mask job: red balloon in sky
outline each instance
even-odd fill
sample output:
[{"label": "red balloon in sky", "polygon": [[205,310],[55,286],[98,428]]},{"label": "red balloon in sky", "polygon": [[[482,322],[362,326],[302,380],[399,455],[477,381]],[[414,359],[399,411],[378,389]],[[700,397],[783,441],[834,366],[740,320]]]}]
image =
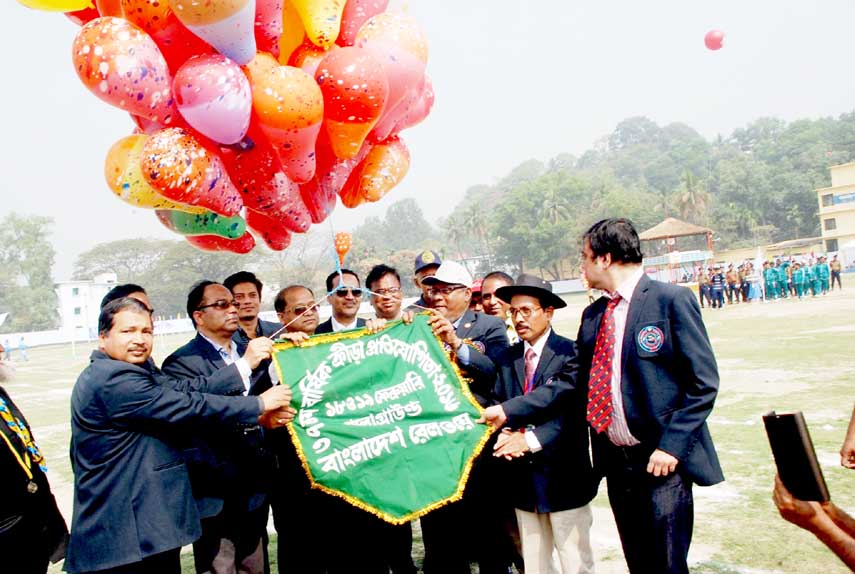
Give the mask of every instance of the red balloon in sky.
[{"label": "red balloon in sky", "polygon": [[724,33],[720,30],[715,29],[710,31],[705,35],[704,42],[707,48],[714,51],[722,48],[723,44],[724,37]]}]

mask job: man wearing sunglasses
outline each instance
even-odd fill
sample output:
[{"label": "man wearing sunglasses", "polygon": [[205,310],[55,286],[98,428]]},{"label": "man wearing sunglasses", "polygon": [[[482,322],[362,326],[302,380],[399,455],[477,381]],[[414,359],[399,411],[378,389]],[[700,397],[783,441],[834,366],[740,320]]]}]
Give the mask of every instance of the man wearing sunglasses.
[{"label": "man wearing sunglasses", "polygon": [[[273,467],[273,460],[264,447],[262,432],[258,425],[249,424],[219,429],[211,429],[185,438],[185,455],[202,525],[202,537],[194,543],[194,559],[198,573],[233,571],[252,574],[263,574],[265,570],[265,555],[262,539],[267,520],[266,494]],[[188,379],[212,374],[226,365],[236,364],[244,381],[244,395],[256,395],[270,386],[269,377],[254,376],[245,357],[263,350],[268,357],[272,349],[272,341],[265,337],[255,337],[245,347],[232,339],[239,326],[238,304],[224,285],[210,281],[196,283],[188,295],[187,310],[197,331],[196,337],[165,359],[162,369],[165,374],[178,379]]]},{"label": "man wearing sunglasses", "polygon": [[319,324],[319,318],[318,307],[315,303],[314,294],[309,288],[301,285],[291,285],[280,290],[274,301],[274,308],[281,324],[285,326],[285,331],[290,333],[302,332],[309,336],[314,334]]},{"label": "man wearing sunglasses", "polygon": [[[495,498],[502,495],[493,483],[497,481],[489,473],[496,465],[489,453],[478,459],[473,466],[462,503],[452,503],[425,516],[421,520],[425,550],[424,574],[456,574],[469,572],[469,551],[473,551],[479,563],[479,571],[485,574],[507,574],[514,548],[496,510]],[[430,290],[428,298],[432,312],[429,322],[434,332],[453,355],[464,376],[470,380],[470,389],[482,406],[490,405],[496,374],[495,360],[509,345],[505,327],[501,319],[469,310],[473,280],[469,272],[457,261],[445,261],[437,270],[436,274],[423,280]]]},{"label": "man wearing sunglasses", "polygon": [[357,316],[362,299],[362,291],[358,274],[345,268],[330,274],[326,279],[326,285],[327,293],[331,293],[327,298],[332,307],[332,317],[319,325],[315,332],[317,334],[330,333],[358,328],[365,326],[365,321]]}]

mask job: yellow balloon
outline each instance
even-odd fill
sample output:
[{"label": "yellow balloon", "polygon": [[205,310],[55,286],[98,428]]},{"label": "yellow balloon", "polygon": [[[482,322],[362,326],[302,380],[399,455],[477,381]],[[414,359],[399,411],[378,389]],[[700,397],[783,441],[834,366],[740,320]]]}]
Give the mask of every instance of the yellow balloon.
[{"label": "yellow balloon", "polygon": [[105,163],[105,177],[108,185],[115,195],[127,203],[140,208],[177,210],[200,215],[208,210],[203,208],[176,203],[164,197],[148,184],[141,171],[140,160],[142,149],[148,136],[144,135],[132,135],[121,139],[114,144],[109,151]]},{"label": "yellow balloon", "polygon": [[346,0],[291,0],[302,21],[308,37],[314,44],[326,50],[332,46],[338,37],[340,30],[342,15]]},{"label": "yellow balloon", "polygon": [[279,41],[279,62],[283,65],[288,65],[292,54],[304,41],[306,35],[303,23],[299,14],[293,4],[291,0],[283,0],[282,23],[282,31]]},{"label": "yellow balloon", "polygon": [[54,11],[65,12],[81,10],[87,8],[94,8],[95,6],[92,0],[19,0],[19,3],[27,7],[39,10],[48,11]]}]

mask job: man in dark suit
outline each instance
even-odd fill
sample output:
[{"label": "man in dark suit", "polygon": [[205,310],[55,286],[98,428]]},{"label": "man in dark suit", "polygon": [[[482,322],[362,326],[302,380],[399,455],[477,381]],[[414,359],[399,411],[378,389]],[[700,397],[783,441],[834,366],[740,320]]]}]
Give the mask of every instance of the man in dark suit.
[{"label": "man in dark suit", "polygon": [[[495,456],[506,456],[510,466],[502,471],[506,496],[513,504],[519,528],[526,574],[547,574],[551,572],[592,573],[594,566],[590,537],[592,514],[589,502],[595,497],[598,482],[594,476],[589,455],[589,443],[585,412],[586,398],[577,392],[564,411],[547,421],[521,429],[504,428],[495,448]],[[498,377],[495,390],[496,399],[502,401],[529,393],[549,382],[575,354],[574,342],[557,334],[550,328],[554,310],[566,307],[566,303],[552,292],[551,284],[538,277],[522,274],[513,285],[498,288],[494,294],[501,300],[510,302],[509,315],[521,340],[506,350],[497,360]],[[559,569],[553,563],[553,551],[558,556]]]},{"label": "man in dark suit", "polygon": [[[194,559],[198,573],[229,571],[263,574],[266,568],[264,543],[268,511],[266,495],[274,463],[264,444],[262,431],[258,424],[251,423],[188,435],[185,449],[193,490],[202,520],[202,535],[194,545]],[[209,281],[201,281],[188,293],[187,310],[197,330],[196,337],[166,358],[162,368],[165,374],[178,379],[209,375],[228,365],[235,364],[243,377],[244,387],[237,394],[256,395],[271,387],[271,381],[264,364],[254,374],[242,356],[245,350],[232,339],[239,326],[237,304],[229,290],[223,285]],[[272,344],[268,338],[256,337],[249,344]]]},{"label": "man in dark suit", "polygon": [[247,271],[241,271],[231,275],[224,280],[223,284],[231,293],[238,306],[238,313],[239,327],[233,336],[239,345],[247,345],[251,339],[258,337],[269,337],[281,329],[282,325],[276,322],[266,321],[259,318],[263,285],[261,281],[252,273]]},{"label": "man in dark suit", "polygon": [[362,298],[362,290],[360,286],[360,279],[356,273],[347,269],[341,269],[330,274],[326,279],[327,299],[332,307],[332,316],[326,321],[320,323],[315,331],[315,334],[331,333],[346,330],[360,328],[365,326],[365,320],[357,317]]},{"label": "man in dark suit", "polygon": [[688,573],[687,558],[693,527],[692,484],[711,485],[724,479],[706,422],[713,407],[719,382],[715,358],[694,295],[686,288],[651,280],[644,275],[639,238],[632,224],[626,219],[607,219],[594,224],[583,237],[582,266],[591,285],[607,293],[584,311],[577,341],[577,356],[566,363],[564,370],[552,383],[488,409],[482,418],[492,424],[516,427],[537,423],[566,407],[565,401],[577,390],[588,393],[587,419],[592,429],[592,448],[595,470],[607,479],[609,496],[629,570],[633,573]]},{"label": "man in dark suit", "polygon": [[[64,557],[68,536],[65,520],[58,509],[46,475],[47,467],[26,419],[2,386],[0,386],[0,470],[0,491],[4,501],[0,508],[0,552],[4,571],[32,574],[45,574],[49,562],[56,563]],[[14,369],[2,360],[3,348],[0,344],[0,385],[6,383],[12,376]]]},{"label": "man in dark suit", "polygon": [[[513,546],[502,525],[501,513],[496,511],[495,500],[499,493],[498,482],[491,473],[496,464],[487,448],[473,466],[462,502],[447,505],[421,518],[425,550],[424,570],[426,574],[453,574],[469,572],[469,553],[475,555],[482,573],[507,573]],[[470,383],[470,389],[482,407],[491,404],[496,372],[494,361],[509,345],[504,323],[498,318],[469,311],[472,277],[462,265],[454,261],[445,261],[437,270],[435,275],[422,280],[430,289],[428,297],[432,311],[429,323]]]},{"label": "man in dark suit", "polygon": [[[178,381],[159,374],[149,361],[153,340],[153,327],[148,307],[131,297],[115,300],[103,308],[99,320],[99,347],[74,386],[71,401],[71,460],[76,483],[71,534],[65,568],[71,573],[92,572],[116,574],[176,574],[180,571],[179,548],[194,541],[201,533],[199,514],[192,498],[190,482],[182,453],[173,442],[177,429],[206,428],[239,423],[281,426],[293,417],[293,410],[285,410],[292,396],[285,385],[270,390],[259,397],[225,397],[190,391],[194,387],[222,388],[244,384],[235,366],[223,369],[204,380]],[[246,360],[251,367],[269,355],[270,349],[250,352]]]}]

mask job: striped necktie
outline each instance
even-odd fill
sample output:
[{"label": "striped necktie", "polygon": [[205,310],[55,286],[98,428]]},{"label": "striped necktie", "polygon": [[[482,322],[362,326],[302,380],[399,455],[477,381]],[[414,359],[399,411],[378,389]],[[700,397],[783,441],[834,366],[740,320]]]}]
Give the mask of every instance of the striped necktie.
[{"label": "striped necktie", "polygon": [[601,433],[606,430],[611,422],[613,410],[611,392],[611,382],[613,370],[613,361],[615,338],[615,329],[614,310],[622,298],[616,293],[614,297],[609,301],[602,318],[596,340],[589,381],[588,397],[587,420],[596,432]]}]

